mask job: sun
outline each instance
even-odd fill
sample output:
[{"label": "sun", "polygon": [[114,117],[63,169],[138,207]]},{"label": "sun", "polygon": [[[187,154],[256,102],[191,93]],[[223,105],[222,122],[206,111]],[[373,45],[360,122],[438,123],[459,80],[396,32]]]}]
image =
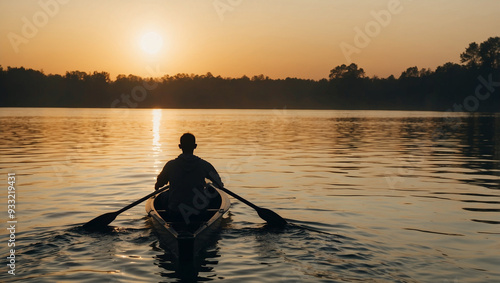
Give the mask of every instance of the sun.
[{"label": "sun", "polygon": [[149,54],[156,54],[160,51],[163,46],[163,39],[160,34],[152,31],[143,35],[140,41],[140,46],[143,51]]}]

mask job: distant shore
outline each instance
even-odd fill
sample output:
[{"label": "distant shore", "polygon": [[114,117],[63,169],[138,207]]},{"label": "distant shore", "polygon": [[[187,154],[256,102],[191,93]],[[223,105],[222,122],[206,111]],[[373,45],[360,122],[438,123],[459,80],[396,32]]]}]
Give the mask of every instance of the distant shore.
[{"label": "distant shore", "polygon": [[407,110],[473,112],[500,112],[500,37],[493,37],[480,44],[472,42],[460,56],[462,65],[449,62],[433,70],[411,66],[397,78],[392,75],[386,78],[367,77],[363,69],[354,64],[337,66],[331,70],[328,79],[314,80],[296,78],[274,79],[261,75],[251,77],[226,78],[209,73],[202,75],[187,74],[167,75],[160,78],[144,78],[132,75],[119,75],[115,80],[111,80],[108,72],[97,72],[89,73],[77,71],[68,72],[64,75],[45,74],[41,71],[21,67],[17,68],[0,66],[0,107],[57,107],[106,108],[171,108],[194,109],[321,109],[354,110]]},{"label": "distant shore", "polygon": [[313,109],[360,110],[413,110],[467,112],[500,112],[500,76],[498,71],[484,74],[470,70],[460,65],[450,63],[434,72],[425,72],[417,71],[418,75],[385,78],[347,77],[324,79],[319,81],[291,78],[274,80],[263,76],[232,78],[215,77],[209,73],[204,75],[194,75],[180,74],[158,78],[142,78],[131,75],[118,77],[115,81],[111,81],[108,74],[103,72],[95,72],[91,74],[80,72],[67,72],[66,76],[56,75],[45,75],[40,71],[22,68],[10,68],[0,71],[0,107],[60,107],[83,108],[168,108],[191,109]]}]

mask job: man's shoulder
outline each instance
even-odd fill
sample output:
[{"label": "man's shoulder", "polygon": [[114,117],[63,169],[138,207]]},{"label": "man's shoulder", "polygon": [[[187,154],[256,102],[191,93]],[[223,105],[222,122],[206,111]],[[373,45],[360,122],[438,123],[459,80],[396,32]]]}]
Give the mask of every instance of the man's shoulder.
[{"label": "man's shoulder", "polygon": [[178,158],[174,158],[176,159],[172,159],[168,161],[165,165],[165,167],[172,167],[170,166],[174,165],[179,162]]},{"label": "man's shoulder", "polygon": [[170,160],[165,164],[168,165],[173,165],[177,163],[195,163],[210,164],[210,163],[199,157],[194,155],[186,156],[182,154],[180,155],[174,159]]},{"label": "man's shoulder", "polygon": [[213,168],[215,167],[209,162],[205,160],[200,158],[200,162],[202,163],[204,167],[212,169]]},{"label": "man's shoulder", "polygon": [[177,158],[171,160],[166,163],[165,167],[170,167],[181,166],[184,164],[189,163],[195,166],[200,166],[204,168],[210,168],[208,169],[214,168],[212,164],[209,162],[195,155],[185,156],[184,157],[181,153]]},{"label": "man's shoulder", "polygon": [[197,162],[201,164],[210,164],[209,162],[202,158],[198,156],[194,155],[192,155],[192,160]]}]

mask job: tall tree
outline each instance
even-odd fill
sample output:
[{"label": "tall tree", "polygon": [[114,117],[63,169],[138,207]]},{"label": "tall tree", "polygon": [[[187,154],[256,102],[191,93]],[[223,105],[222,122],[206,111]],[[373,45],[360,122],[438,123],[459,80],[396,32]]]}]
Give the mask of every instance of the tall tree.
[{"label": "tall tree", "polygon": [[479,48],[479,52],[482,62],[482,67],[488,69],[500,69],[500,37],[491,37],[483,43],[482,42]]},{"label": "tall tree", "polygon": [[405,78],[418,78],[420,74],[419,70],[417,66],[413,66],[415,67],[410,67],[406,69],[406,70],[401,73],[400,78],[400,79]]},{"label": "tall tree", "polygon": [[332,69],[329,76],[330,80],[337,79],[352,79],[363,78],[365,77],[365,73],[363,69],[364,68],[358,68],[358,66],[354,63],[352,63],[348,66],[344,64],[343,64]]},{"label": "tall tree", "polygon": [[470,43],[465,52],[460,55],[461,63],[465,63],[469,68],[476,69],[481,65],[481,58],[479,52],[479,45],[475,42],[471,42],[473,43]]},{"label": "tall tree", "polygon": [[470,43],[468,47],[465,52],[460,55],[461,62],[467,64],[465,65],[471,69],[482,69],[488,71],[500,68],[500,37],[490,37],[489,39],[483,42],[479,45],[474,42]]}]

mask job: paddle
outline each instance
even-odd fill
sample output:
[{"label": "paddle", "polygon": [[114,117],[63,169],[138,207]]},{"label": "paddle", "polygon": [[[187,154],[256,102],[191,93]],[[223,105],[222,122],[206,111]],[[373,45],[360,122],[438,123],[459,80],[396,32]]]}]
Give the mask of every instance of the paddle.
[{"label": "paddle", "polygon": [[230,195],[246,204],[256,210],[259,216],[269,224],[275,226],[279,226],[281,227],[286,225],[287,223],[288,222],[276,213],[271,210],[264,208],[259,207],[257,206],[245,199],[225,188],[221,186],[219,186],[220,189]]},{"label": "paddle", "polygon": [[157,190],[138,200],[117,211],[108,213],[98,216],[82,226],[83,229],[90,230],[97,230],[101,229],[105,227],[113,221],[118,215],[127,210],[133,207],[155,195],[167,190],[169,187],[168,185],[164,187]]}]

